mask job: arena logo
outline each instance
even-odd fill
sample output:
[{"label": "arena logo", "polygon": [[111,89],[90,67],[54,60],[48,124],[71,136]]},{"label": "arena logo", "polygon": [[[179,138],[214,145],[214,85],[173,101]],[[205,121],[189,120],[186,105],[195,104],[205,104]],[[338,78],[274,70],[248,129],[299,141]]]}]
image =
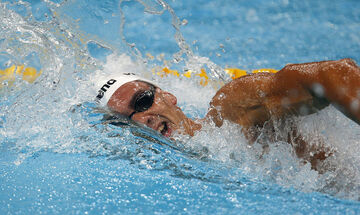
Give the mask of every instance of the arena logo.
[{"label": "arena logo", "polygon": [[95,97],[100,100],[102,97],[103,99],[103,97],[105,93],[116,81],[115,79],[111,79],[105,84],[104,84],[98,92],[98,95]]}]

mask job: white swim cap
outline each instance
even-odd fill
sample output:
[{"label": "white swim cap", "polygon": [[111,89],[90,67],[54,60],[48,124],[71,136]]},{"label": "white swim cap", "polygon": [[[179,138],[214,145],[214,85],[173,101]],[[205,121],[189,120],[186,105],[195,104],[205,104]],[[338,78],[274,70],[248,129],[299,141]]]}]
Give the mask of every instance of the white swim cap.
[{"label": "white swim cap", "polygon": [[127,83],[132,81],[136,81],[137,80],[146,82],[152,84],[156,86],[152,81],[148,80],[136,75],[133,73],[122,73],[124,74],[117,75],[113,77],[108,77],[105,79],[98,81],[100,88],[96,97],[96,102],[97,102],[102,106],[106,106],[111,97],[115,92],[118,88]]}]

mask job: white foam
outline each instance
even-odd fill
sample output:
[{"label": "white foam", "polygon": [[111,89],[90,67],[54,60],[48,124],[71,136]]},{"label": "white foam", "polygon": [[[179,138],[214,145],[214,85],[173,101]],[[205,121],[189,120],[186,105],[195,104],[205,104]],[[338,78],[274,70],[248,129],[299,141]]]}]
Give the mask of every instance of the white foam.
[{"label": "white foam", "polygon": [[294,187],[305,192],[318,191],[324,192],[343,197],[356,199],[359,198],[360,176],[360,169],[358,165],[360,157],[359,135],[358,126],[341,114],[335,108],[330,107],[317,114],[296,119],[300,134],[311,144],[318,144],[319,140],[324,140],[326,146],[336,151],[335,155],[329,158],[327,162],[328,166],[328,170],[324,174],[320,174],[316,171],[312,169],[309,163],[304,164],[302,159],[298,158],[290,144],[281,141],[277,142],[272,142],[268,139],[268,149],[264,152],[263,146],[258,143],[249,145],[245,137],[241,132],[241,127],[232,123],[226,122],[220,129],[211,124],[205,125],[202,131],[196,133],[194,137],[190,139],[179,136],[176,138],[185,140],[188,147],[198,150],[204,147],[209,151],[208,155],[210,158],[236,166],[246,173],[258,178],[271,181],[286,187]]},{"label": "white foam", "polygon": [[[15,59],[21,59],[32,51],[37,52],[44,67],[43,74],[35,84],[26,86],[20,89],[20,93],[8,92],[7,97],[9,104],[2,105],[0,111],[6,118],[0,133],[2,139],[13,143],[20,150],[33,152],[46,150],[65,153],[82,152],[92,152],[96,154],[107,154],[104,144],[111,144],[126,148],[119,143],[129,142],[133,137],[129,131],[125,129],[121,130],[121,134],[114,135],[115,131],[100,125],[96,128],[75,107],[79,104],[92,101],[97,89],[93,84],[98,74],[105,75],[117,70],[136,73],[146,78],[156,80],[160,87],[173,93],[178,99],[178,103],[187,115],[195,118],[204,116],[207,110],[209,102],[217,90],[210,85],[203,87],[198,83],[199,79],[189,79],[170,76],[162,78],[152,74],[150,65],[139,62],[135,62],[128,56],[124,54],[114,54],[109,56],[105,64],[98,63],[89,56],[84,56],[83,44],[77,44],[76,40],[65,44],[64,38],[70,39],[64,36],[50,33],[53,27],[43,23],[44,26],[33,26],[27,40],[23,43],[7,47]],[[299,132],[310,142],[316,142],[317,137],[324,139],[326,145],[336,150],[336,154],[328,162],[334,168],[322,175],[311,169],[309,164],[304,165],[296,156],[289,144],[280,141],[276,142],[268,141],[269,149],[267,153],[263,153],[263,146],[257,143],[249,145],[241,131],[241,127],[227,122],[220,129],[211,124],[207,124],[192,138],[178,136],[188,147],[197,150],[207,149],[205,156],[239,169],[255,178],[271,181],[287,187],[294,187],[303,191],[322,191],[337,195],[355,199],[359,198],[360,175],[359,166],[360,160],[359,127],[333,108],[328,108],[318,114],[298,119]],[[19,15],[0,7],[1,24],[6,27],[1,35],[8,35],[10,40],[16,40],[18,35],[29,31],[30,24],[24,22]],[[197,72],[204,64],[213,65],[207,58],[200,57],[189,59],[185,59],[187,68]],[[18,165],[25,159],[24,154],[19,154]],[[37,36],[43,33],[49,39],[45,41]],[[58,26],[65,31],[70,31],[62,26]],[[109,136],[116,136],[110,140]]]}]

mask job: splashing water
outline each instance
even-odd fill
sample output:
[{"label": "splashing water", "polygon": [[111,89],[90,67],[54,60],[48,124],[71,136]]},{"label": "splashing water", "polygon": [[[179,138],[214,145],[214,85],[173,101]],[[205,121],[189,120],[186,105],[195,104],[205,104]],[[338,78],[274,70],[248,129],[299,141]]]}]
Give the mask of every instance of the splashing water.
[{"label": "splashing water", "polygon": [[[111,17],[116,17],[119,28],[118,40],[110,41],[102,40],[99,35],[86,34],[78,27],[79,23],[65,13],[70,3],[66,1],[45,1],[34,5],[25,1],[0,3],[0,65],[2,70],[12,65],[23,65],[42,70],[41,76],[31,84],[18,77],[12,86],[1,88],[0,123],[0,147],[10,148],[16,152],[14,163],[18,166],[24,165],[24,161],[44,152],[68,154],[83,153],[96,157],[103,156],[111,160],[124,159],[144,170],[169,171],[171,177],[189,180],[199,180],[202,185],[209,182],[221,185],[221,190],[261,190],[265,183],[281,185],[281,189],[294,188],[303,192],[319,191],[343,198],[358,200],[360,191],[360,151],[358,126],[344,116],[332,107],[314,115],[293,119],[299,129],[299,133],[310,143],[317,144],[319,139],[327,146],[337,152],[327,161],[330,171],[320,174],[297,158],[291,146],[283,141],[268,142],[268,152],[263,155],[263,146],[258,143],[248,145],[240,127],[231,123],[226,123],[220,129],[211,124],[204,125],[204,129],[191,138],[179,135],[175,137],[178,141],[171,141],[146,128],[131,122],[124,123],[119,127],[103,121],[104,113],[98,111],[93,99],[96,94],[95,78],[118,71],[135,71],[145,77],[155,79],[161,88],[170,91],[178,98],[180,106],[188,117],[201,118],[206,114],[209,102],[217,89],[210,85],[203,87],[198,84],[198,79],[187,79],[170,76],[162,77],[153,74],[150,68],[170,66],[182,71],[187,70],[199,72],[201,68],[207,68],[211,80],[229,81],[222,67],[211,61],[208,57],[195,54],[183,36],[181,27],[187,22],[179,20],[171,6],[164,1],[139,1],[135,2],[121,0],[120,2],[107,1],[97,4],[108,4],[103,15],[101,9],[95,13],[105,25]],[[169,16],[178,51],[174,54],[150,60],[143,56],[145,52],[134,43],[128,41],[127,26],[134,23],[127,20],[130,6],[136,3],[144,7],[142,16],[163,17]],[[253,10],[246,14],[248,21],[255,22],[259,19],[256,15],[257,11]],[[278,135],[284,135],[285,131],[279,131]],[[84,2],[74,1],[80,5]]]},{"label": "splashing water", "polygon": [[[205,148],[210,158],[235,165],[244,172],[263,179],[273,181],[284,186],[293,187],[307,192],[314,191],[326,192],[331,194],[355,199],[359,199],[360,183],[359,158],[358,153],[360,149],[358,138],[359,133],[356,125],[336,110],[331,107],[315,115],[295,119],[300,134],[311,144],[315,145],[324,142],[324,146],[334,150],[336,154],[325,164],[331,166],[332,171],[322,174],[312,170],[310,164],[305,164],[297,158],[291,146],[285,142],[272,142],[268,139],[269,151],[264,157],[260,158],[263,152],[263,147],[259,144],[249,146],[239,127],[229,123],[220,128],[215,128],[214,125],[209,125],[190,139],[180,135],[179,139],[185,142],[186,146],[193,150]],[[174,11],[166,2],[158,0],[163,10],[149,9],[155,7],[140,1],[148,13],[160,15],[166,10],[171,14],[172,25],[175,29],[175,39],[180,49],[178,53],[174,54],[174,62],[186,61],[185,68],[190,68],[199,71],[201,67],[208,66],[211,72],[212,78],[226,79],[221,69],[207,58],[195,56],[181,33],[181,23]],[[189,116],[197,118],[204,116],[210,100],[215,93],[214,89],[199,88],[193,85],[189,87],[187,82],[182,82],[179,86],[175,83],[179,80],[160,79],[159,82],[172,92],[180,99],[184,99],[182,107]],[[287,135],[287,131],[278,131],[279,135]],[[191,98],[204,98],[204,95],[210,95],[199,101]],[[344,141],[342,137],[345,132],[348,138]],[[248,17],[255,11],[249,11]],[[184,53],[187,58],[182,58]],[[195,104],[194,107],[187,104]]]}]

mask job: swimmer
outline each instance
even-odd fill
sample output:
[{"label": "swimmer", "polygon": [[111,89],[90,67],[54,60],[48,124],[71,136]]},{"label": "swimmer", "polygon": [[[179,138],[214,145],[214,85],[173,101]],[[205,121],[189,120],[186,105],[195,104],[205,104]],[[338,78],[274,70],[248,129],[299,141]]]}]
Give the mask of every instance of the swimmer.
[{"label": "swimmer", "polygon": [[[174,95],[157,87],[155,83],[132,74],[124,74],[117,77],[111,77],[103,83],[97,97],[97,101],[108,108],[114,113],[122,115],[147,126],[167,137],[171,137],[174,132],[179,132],[193,136],[195,132],[201,129],[204,121],[213,122],[216,126],[221,127],[225,120],[241,125],[244,133],[250,144],[257,140],[260,134],[266,130],[270,137],[275,136],[274,122],[282,122],[294,116],[308,115],[317,112],[332,103],[336,108],[358,124],[360,123],[360,69],[352,59],[343,59],[336,61],[327,61],[299,64],[289,64],[276,73],[259,73],[247,75],[231,81],[222,87],[211,100],[209,109],[204,119],[196,120],[188,118],[177,105],[177,100]],[[332,152],[323,147],[317,148],[308,145],[301,136],[296,134],[296,125],[287,137],[295,137],[287,140],[294,148],[297,156],[311,163],[313,169],[317,169],[318,162],[326,159]]]}]

